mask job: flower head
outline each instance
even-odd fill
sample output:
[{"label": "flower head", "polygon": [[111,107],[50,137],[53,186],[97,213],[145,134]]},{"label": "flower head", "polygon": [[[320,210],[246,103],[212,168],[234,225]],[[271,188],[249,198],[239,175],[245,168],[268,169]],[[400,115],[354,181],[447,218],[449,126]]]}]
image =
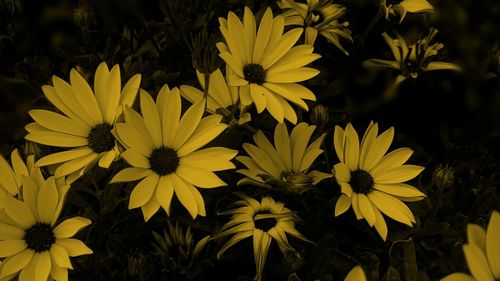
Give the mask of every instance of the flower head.
[{"label": "flower head", "polygon": [[120,153],[115,138],[112,133],[116,122],[121,115],[123,105],[132,106],[138,91],[141,78],[139,74],[132,77],[121,90],[120,66],[116,65],[109,71],[107,65],[103,62],[97,68],[94,79],[94,92],[77,70],[72,69],[70,73],[70,84],[56,76],[52,76],[53,86],[46,85],[42,87],[45,96],[62,114],[46,110],[32,110],[28,113],[36,121],[26,126],[28,133],[25,138],[36,143],[62,148],[66,150],[45,156],[36,162],[37,166],[59,165],[54,173],[56,178],[67,176],[69,184],[97,163],[100,167],[108,168]]},{"label": "flower head", "polygon": [[315,170],[308,171],[314,161],[323,151],[320,147],[326,134],[323,134],[309,145],[308,144],[316,126],[310,126],[305,123],[300,123],[295,126],[290,135],[285,124],[277,124],[274,133],[274,147],[261,130],[252,136],[256,145],[246,143],[242,146],[249,156],[238,156],[236,159],[247,167],[247,169],[236,170],[247,177],[238,182],[238,184],[248,184],[266,187],[271,187],[273,183],[286,188],[290,191],[301,193],[322,180],[332,176]]},{"label": "flower head", "polygon": [[276,3],[284,12],[280,15],[285,18],[285,25],[302,26],[305,30],[305,44],[314,45],[318,33],[326,38],[330,42],[347,55],[349,54],[340,43],[340,38],[346,39],[352,42],[351,32],[348,28],[349,22],[345,21],[341,22],[338,20],[345,15],[347,9],[343,6],[338,4],[333,4],[331,0],[307,0],[307,4],[293,1],[295,0],[281,0]]},{"label": "flower head", "polygon": [[19,272],[19,280],[48,280],[49,276],[56,280],[68,280],[68,269],[73,269],[69,258],[92,253],[90,249],[79,240],[71,238],[82,228],[91,224],[90,220],[82,217],[73,217],[56,224],[63,205],[65,195],[69,187],[68,185],[59,185],[64,181],[58,181],[52,176],[45,181],[38,170],[38,176],[33,177],[23,176],[23,201],[13,198],[7,201],[4,209],[0,211],[0,257],[5,259],[0,265],[0,279],[9,276],[13,277]]},{"label": "flower head", "polygon": [[426,0],[404,0],[396,4],[391,4],[387,5],[387,0],[380,0],[381,7],[384,9],[386,19],[389,19],[389,17],[398,14],[400,17],[400,23],[403,21],[407,13],[422,13],[426,12],[429,13],[434,11],[433,6]]},{"label": "flower head", "polygon": [[396,32],[396,38],[391,38],[385,31],[382,35],[387,44],[390,48],[393,54],[394,60],[374,59],[370,59],[363,62],[363,66],[369,68],[391,68],[399,71],[395,84],[399,84],[408,77],[417,78],[419,74],[426,71],[443,70],[449,70],[460,71],[460,67],[457,65],[452,63],[437,61],[432,61],[434,56],[438,54],[438,51],[444,47],[444,45],[440,43],[431,44],[432,40],[438,31],[433,28],[426,37],[422,38],[415,43],[410,45],[408,45],[403,37]]},{"label": "flower head", "polygon": [[223,212],[221,214],[232,215],[231,220],[223,226],[219,233],[215,235],[212,239],[216,239],[235,234],[218,252],[217,257],[220,258],[225,251],[240,241],[249,237],[253,238],[254,257],[256,266],[256,275],[254,280],[259,280],[261,279],[269,247],[273,239],[277,243],[280,249],[284,254],[290,251],[294,251],[293,247],[289,244],[286,233],[304,241],[312,243],[295,229],[295,223],[298,219],[294,213],[280,202],[276,202],[270,197],[264,197],[260,202],[243,194],[237,194],[242,199],[234,203],[240,207]]},{"label": "flower head", "polygon": [[[207,94],[207,111],[212,114],[220,114],[228,118],[234,118],[231,114],[235,106],[240,109],[240,116],[236,122],[240,125],[250,121],[251,117],[249,113],[244,113],[244,107],[239,101],[237,87],[228,86],[225,78],[220,69],[216,69],[209,77],[209,88]],[[194,87],[187,85],[180,85],[180,91],[181,95],[192,103],[200,102],[204,97],[204,92]],[[202,89],[205,89],[204,75],[197,70],[197,77]],[[231,71],[226,66],[226,73]]]},{"label": "flower head", "polygon": [[319,74],[318,70],[304,66],[319,58],[321,56],[313,53],[313,46],[309,45],[294,46],[303,31],[298,27],[283,34],[285,23],[284,18],[280,16],[274,18],[270,7],[266,10],[257,29],[255,18],[250,9],[246,6],[242,22],[233,12],[229,12],[228,18],[219,18],[221,32],[226,42],[219,42],[217,46],[220,52],[220,57],[224,60],[231,70],[228,74],[228,85],[238,87],[240,102],[245,106],[254,103],[259,114],[265,109],[280,123],[285,119],[295,124],[297,120],[297,115],[289,103],[290,101],[308,111],[308,107],[304,100],[316,100],[315,95],[307,88],[297,83],[307,80]]},{"label": "flower head", "polygon": [[411,210],[401,201],[416,201],[424,198],[425,194],[409,184],[403,183],[414,178],[425,169],[420,166],[404,164],[414,152],[408,148],[400,148],[386,154],[392,142],[394,135],[394,131],[392,127],[378,136],[378,123],[371,122],[360,143],[358,134],[349,122],[345,130],[336,125],[334,135],[334,142],[335,150],[340,162],[333,167],[332,172],[340,186],[342,193],[335,206],[335,217],[348,210],[351,206],[358,220],[365,219],[371,227],[375,227],[380,236],[385,240],[388,232],[382,213],[399,222],[411,226],[416,222]]},{"label": "flower head", "polygon": [[500,280],[500,212],[493,210],[486,231],[480,226],[475,224],[468,224],[467,229],[467,237],[468,242],[463,247],[466,261],[472,276],[462,273],[453,273],[440,280],[443,281],[491,281]]},{"label": "flower head", "polygon": [[178,88],[170,89],[166,84],[160,91],[155,102],[147,92],[141,90],[140,97],[141,114],[129,108],[125,108],[125,122],[116,124],[117,136],[127,149],[121,155],[132,167],[123,169],[114,176],[111,182],[127,182],[142,179],[135,187],[130,195],[129,208],[141,208],[146,221],[162,207],[169,215],[171,201],[174,193],[193,218],[199,215],[205,216],[205,207],[203,199],[196,187],[205,188],[212,188],[227,185],[213,172],[235,168],[234,164],[229,161],[236,156],[237,151],[220,147],[199,149],[214,139],[227,128],[226,124],[220,123],[222,116],[218,115],[213,115],[203,118],[205,105],[203,100],[192,105],[181,117],[181,98]]}]

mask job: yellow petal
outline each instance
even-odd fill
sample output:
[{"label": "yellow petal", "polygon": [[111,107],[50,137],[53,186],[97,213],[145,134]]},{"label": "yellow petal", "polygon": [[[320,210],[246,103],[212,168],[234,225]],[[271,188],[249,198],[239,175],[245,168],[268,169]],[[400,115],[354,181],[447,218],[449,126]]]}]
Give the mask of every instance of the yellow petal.
[{"label": "yellow petal", "polygon": [[475,279],[468,275],[463,273],[453,273],[440,280],[441,281],[476,281]]},{"label": "yellow petal", "polygon": [[90,148],[86,146],[86,147],[77,148],[65,151],[55,153],[45,156],[37,161],[35,165],[39,167],[55,164],[64,162],[68,161],[85,156],[93,152]]},{"label": "yellow petal", "polygon": [[39,190],[37,202],[38,212],[39,217],[41,222],[45,223],[49,223],[52,221],[57,205],[59,198],[58,192],[55,181],[54,177],[50,177],[50,178],[46,180]]},{"label": "yellow petal", "polygon": [[103,118],[96,99],[92,90],[87,82],[80,74],[77,70],[71,68],[70,74],[70,78],[71,84],[74,90],[76,98],[81,105],[83,110],[85,110],[93,122],[94,124],[98,124],[103,123]]},{"label": "yellow petal", "polygon": [[22,239],[14,239],[10,240],[0,241],[0,257],[7,257],[12,256],[22,251],[27,248],[27,246],[26,242]]},{"label": "yellow petal", "polygon": [[88,145],[88,139],[83,137],[56,132],[48,131],[43,132],[36,132],[30,133],[24,137],[26,139],[38,143],[51,146],[66,147],[75,147],[84,146]]},{"label": "yellow petal", "polygon": [[147,203],[140,207],[144,218],[145,223],[146,222],[159,210],[160,206],[160,204],[159,204],[154,196],[151,196],[151,197]]},{"label": "yellow petal", "polygon": [[489,264],[492,272],[494,276],[494,278],[499,279],[500,277],[500,213],[497,211],[493,211],[487,228],[486,237],[486,252]]},{"label": "yellow petal", "polygon": [[72,265],[67,252],[63,247],[56,244],[53,244],[50,249],[50,254],[53,261],[55,261],[56,265],[60,267],[66,268],[73,269]]},{"label": "yellow petal", "polygon": [[151,136],[154,146],[158,147],[162,146],[162,128],[157,108],[151,96],[145,91],[141,89],[140,92],[140,96],[141,112],[144,119],[144,123],[148,130]]},{"label": "yellow petal", "polygon": [[374,178],[375,183],[388,184],[395,184],[405,182],[410,180],[414,178],[420,174],[425,168],[420,166],[414,165],[403,165],[390,170],[379,174],[375,174],[371,173]]},{"label": "yellow petal", "polygon": [[24,267],[29,263],[33,256],[34,252],[30,250],[25,250],[21,252],[4,260],[1,267],[0,278],[2,278],[6,276],[11,274],[16,273]]},{"label": "yellow petal", "polygon": [[161,176],[158,182],[155,195],[157,201],[169,216],[170,214],[170,208],[173,195],[174,191],[174,186],[171,178],[168,174],[167,176]]},{"label": "yellow petal", "polygon": [[375,214],[373,210],[374,207],[371,202],[365,194],[359,194],[358,197],[359,208],[362,215],[366,220],[370,226],[374,226],[374,225],[376,221]]},{"label": "yellow petal", "polygon": [[341,194],[336,204],[335,209],[335,217],[340,215],[347,211],[350,208],[351,204],[351,199],[347,196],[345,194]]},{"label": "yellow petal", "polygon": [[71,238],[67,239],[57,239],[56,242],[58,245],[63,247],[67,252],[70,257],[81,256],[79,255],[93,254],[92,250],[87,247],[84,243],[79,240]]},{"label": "yellow petal", "polygon": [[22,240],[24,235],[24,230],[23,230],[19,228],[18,227],[3,223],[0,223],[0,240]]},{"label": "yellow petal", "polygon": [[148,169],[150,168],[150,164],[148,158],[145,157],[145,156],[134,149],[128,149],[120,155],[131,165],[137,168],[143,168]]},{"label": "yellow petal", "polygon": [[36,274],[35,277],[35,281],[45,281],[47,280],[52,266],[56,265],[52,265],[49,252],[45,250],[45,252],[34,254],[38,255],[37,264],[36,262],[35,270]]},{"label": "yellow petal", "polygon": [[495,281],[488,265],[488,261],[485,256],[483,252],[477,246],[469,244],[464,244],[463,249],[464,253],[467,264],[472,275],[476,280]]},{"label": "yellow petal", "polygon": [[212,172],[205,169],[201,169],[187,166],[180,165],[177,169],[175,173],[180,177],[190,183],[198,187],[205,188],[212,188],[224,186],[228,185],[223,181],[216,175]]},{"label": "yellow petal", "polygon": [[367,279],[365,274],[361,266],[357,265],[349,272],[344,281],[366,281]]},{"label": "yellow petal", "polygon": [[136,150],[140,153],[145,156],[149,156],[149,155],[153,149],[153,144],[147,142],[148,138],[145,136],[133,126],[127,123],[117,123],[116,126],[116,131],[118,135],[120,140],[125,144],[126,148],[132,148]]},{"label": "yellow petal", "polygon": [[368,151],[366,156],[366,160],[364,164],[364,169],[368,171],[380,161],[389,148],[392,142],[394,135],[394,129],[395,128],[391,127],[375,139],[372,143],[370,147],[368,147]]},{"label": "yellow petal", "polygon": [[54,234],[56,238],[60,239],[61,238],[69,238],[73,236],[79,231],[83,228],[91,224],[92,222],[88,219],[81,217],[74,217],[65,220],[58,225],[54,230]]},{"label": "yellow petal", "polygon": [[150,170],[145,168],[138,168],[132,167],[130,168],[126,168],[120,171],[111,179],[110,183],[112,183],[134,181],[141,179],[147,176],[152,173],[154,172]]},{"label": "yellow petal", "polygon": [[35,218],[32,212],[27,204],[18,200],[11,200],[7,201],[4,209],[8,217],[18,224],[23,226],[26,229],[30,227],[35,224]]},{"label": "yellow petal", "polygon": [[195,219],[198,213],[198,205],[195,198],[190,189],[187,185],[189,185],[185,181],[175,174],[172,174],[171,179],[174,186],[175,193],[177,197],[181,203],[189,212],[193,219]]},{"label": "yellow petal", "polygon": [[159,177],[156,173],[152,173],[137,184],[133,190],[130,196],[128,209],[131,209],[140,207],[147,203],[150,199],[154,192],[159,179]]}]

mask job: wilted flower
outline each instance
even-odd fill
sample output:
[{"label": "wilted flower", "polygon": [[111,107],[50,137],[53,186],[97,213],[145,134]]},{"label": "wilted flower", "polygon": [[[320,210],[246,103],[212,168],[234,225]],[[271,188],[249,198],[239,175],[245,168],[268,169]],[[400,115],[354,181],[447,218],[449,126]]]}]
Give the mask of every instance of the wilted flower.
[{"label": "wilted flower", "polygon": [[385,31],[382,35],[393,54],[394,60],[374,59],[370,59],[363,62],[363,66],[369,68],[390,68],[400,71],[394,84],[399,84],[408,77],[417,78],[419,74],[426,71],[443,70],[449,70],[460,71],[460,67],[457,65],[452,63],[439,61],[432,61],[434,56],[438,54],[439,50],[445,46],[441,43],[430,44],[432,40],[437,33],[437,29],[432,28],[427,36],[418,40],[415,44],[408,45],[404,38],[395,31],[396,38],[391,38]]},{"label": "wilted flower", "polygon": [[414,152],[408,148],[399,148],[387,154],[394,137],[394,127],[378,135],[378,123],[371,122],[361,140],[353,126],[349,123],[345,130],[336,125],[334,135],[334,147],[340,162],[333,167],[332,172],[340,186],[342,193],[335,206],[335,217],[352,208],[358,220],[365,219],[371,227],[375,228],[383,240],[386,240],[388,229],[382,213],[391,218],[409,226],[417,222],[412,212],[402,201],[410,202],[421,200],[426,196],[421,191],[405,182],[414,178],[424,170],[422,166],[404,164]]},{"label": "wilted flower", "polygon": [[302,26],[305,30],[305,43],[313,46],[318,34],[318,33],[326,38],[330,42],[347,55],[349,54],[340,43],[340,38],[346,39],[352,42],[351,32],[348,28],[349,22],[345,21],[341,22],[338,20],[346,14],[346,8],[339,4],[333,4],[331,0],[307,0],[307,4],[293,1],[295,0],[281,0],[276,3],[284,12],[280,15],[285,18],[285,25],[297,25]]},{"label": "wilted flower", "polygon": [[467,243],[463,245],[463,249],[466,261],[471,274],[471,275],[463,273],[453,273],[440,280],[443,281],[491,281],[500,280],[500,212],[496,211],[492,212],[486,231],[480,226],[475,224],[469,224],[467,227]]},{"label": "wilted flower", "polygon": [[387,5],[387,0],[380,0],[381,7],[384,8],[386,20],[391,16],[398,14],[400,17],[400,23],[403,21],[407,13],[414,13],[433,12],[434,10],[433,6],[429,2],[425,0],[404,0],[397,4],[391,4]]},{"label": "wilted flower", "polygon": [[223,226],[220,232],[213,237],[213,239],[221,238],[229,235],[233,235],[218,252],[217,257],[220,258],[224,252],[237,243],[246,238],[253,237],[253,242],[254,256],[256,268],[256,275],[253,280],[261,280],[264,267],[270,245],[273,240],[277,243],[282,253],[289,255],[289,251],[294,251],[293,247],[290,245],[286,234],[290,235],[307,242],[314,243],[307,239],[299,232],[295,229],[295,223],[299,218],[281,202],[275,202],[273,198],[269,197],[264,197],[260,202],[243,194],[236,194],[243,199],[236,202],[237,208],[222,212],[222,214],[228,215],[232,215],[231,220]]},{"label": "wilted flower", "polygon": [[449,187],[453,184],[455,179],[454,172],[455,172],[453,168],[447,164],[445,165],[439,164],[435,169],[433,173],[432,180],[435,185],[440,189],[445,189]]},{"label": "wilted flower", "polygon": [[253,136],[256,146],[248,143],[243,144],[243,149],[247,152],[249,156],[239,156],[235,158],[248,168],[236,170],[247,177],[238,182],[238,184],[247,184],[265,187],[269,187],[276,185],[286,188],[289,191],[301,193],[315,185],[324,179],[332,176],[315,170],[308,172],[314,160],[324,151],[320,148],[326,134],[323,134],[309,145],[309,141],[315,129],[314,125],[310,126],[303,122],[294,127],[290,135],[289,134],[285,124],[277,124],[274,133],[274,147],[262,131],[259,131]]}]

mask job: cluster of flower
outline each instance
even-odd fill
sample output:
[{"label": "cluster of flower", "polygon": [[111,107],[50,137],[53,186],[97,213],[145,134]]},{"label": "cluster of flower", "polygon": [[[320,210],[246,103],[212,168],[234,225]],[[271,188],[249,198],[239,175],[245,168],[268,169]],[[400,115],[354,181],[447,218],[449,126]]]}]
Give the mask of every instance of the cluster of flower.
[{"label": "cluster of flower", "polygon": [[[316,126],[300,122],[292,104],[308,111],[307,101],[316,101],[313,92],[299,83],[315,77],[320,71],[306,66],[321,57],[312,51],[318,33],[348,55],[340,40],[352,40],[347,22],[339,22],[347,9],[330,1],[308,0],[307,4],[284,0],[278,3],[284,14],[275,17],[269,7],[263,14],[258,25],[250,8],[245,8],[242,20],[234,12],[218,20],[224,41],[212,46],[193,46],[193,52],[203,48],[201,53],[193,54],[193,64],[196,68],[201,89],[185,85],[173,88],[164,85],[155,98],[140,87],[141,75],[134,75],[122,88],[119,65],[110,69],[102,62],[95,72],[93,90],[77,70],[72,69],[69,83],[54,75],[53,86],[42,87],[46,98],[58,111],[32,110],[29,115],[36,121],[26,126],[26,141],[61,148],[58,152],[36,159],[31,154],[25,163],[17,149],[11,153],[11,165],[0,156],[0,265],[0,280],[10,280],[19,274],[19,280],[67,280],[72,265],[69,257],[93,253],[84,243],[72,237],[82,228],[91,224],[90,220],[79,217],[69,218],[57,224],[67,192],[71,184],[96,165],[107,169],[115,161],[122,159],[129,165],[113,176],[111,183],[139,181],[130,195],[129,209],[140,208],[146,222],[162,208],[169,216],[174,195],[194,219],[206,215],[204,200],[198,188],[214,188],[228,185],[214,173],[234,168],[233,157],[246,168],[235,171],[244,176],[237,184],[270,188],[278,187],[300,194],[327,178],[334,177],[340,186],[342,194],[335,205],[335,217],[351,208],[358,220],[364,219],[385,240],[389,231],[382,214],[411,227],[416,221],[412,212],[403,202],[421,201],[426,195],[407,183],[423,171],[423,166],[405,164],[414,152],[409,148],[400,148],[387,153],[394,137],[393,127],[379,134],[378,124],[371,121],[361,140],[351,123],[344,128],[335,126],[333,148],[339,160],[328,173],[309,169],[325,149],[323,131],[310,143]],[[298,217],[293,211],[268,196],[259,201],[241,193],[236,194],[242,199],[234,203],[236,207],[220,213],[232,217],[219,231],[196,245],[194,255],[210,240],[233,235],[219,251],[218,257],[241,240],[252,237],[256,269],[256,280],[261,280],[269,246],[274,239],[284,255],[293,249],[287,238],[287,234],[310,243],[295,227]],[[469,242],[463,249],[473,277],[458,273],[445,277],[446,281],[471,280],[492,280],[500,278],[500,251],[496,251],[500,242],[500,214],[494,212],[486,232],[477,225],[468,225]],[[409,46],[398,33],[396,40],[384,33],[384,37],[394,55],[394,61],[375,59],[365,61],[365,67],[389,67],[400,71],[397,81],[417,76],[418,72],[441,69],[459,69],[451,63],[429,61],[444,45],[429,43],[437,32],[433,28],[428,36]],[[248,156],[237,156],[238,151],[222,147],[203,147],[233,126],[248,126],[251,119],[249,111],[254,104],[257,114],[266,110],[277,122],[272,143],[262,131],[255,131],[253,138],[255,144],[245,143],[242,148]],[[406,0],[394,6],[380,3],[387,17],[399,14],[402,21],[406,13],[432,12],[432,6],[425,1]],[[345,278],[350,281],[367,280],[361,266],[356,266]],[[226,63],[224,73],[212,63],[217,55]],[[181,102],[182,97],[193,104],[183,113]],[[284,119],[295,125],[289,134]],[[133,109],[138,94],[140,112]],[[44,178],[41,168],[51,173]],[[303,44],[296,44],[304,33]],[[296,27],[284,32],[288,25]]]}]

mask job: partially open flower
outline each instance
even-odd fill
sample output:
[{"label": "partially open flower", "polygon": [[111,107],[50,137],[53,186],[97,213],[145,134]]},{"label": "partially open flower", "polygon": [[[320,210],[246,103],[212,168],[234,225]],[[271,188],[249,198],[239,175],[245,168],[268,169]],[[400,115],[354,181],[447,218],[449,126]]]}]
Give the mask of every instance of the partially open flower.
[{"label": "partially open flower", "polygon": [[437,43],[431,44],[431,42],[438,31],[434,28],[432,28],[427,36],[420,39],[413,44],[409,45],[401,35],[395,32],[397,38],[392,38],[385,31],[382,35],[393,54],[394,60],[376,59],[370,59],[363,62],[363,66],[369,68],[388,68],[398,70],[399,73],[394,84],[398,84],[408,78],[417,78],[421,72],[440,70],[448,70],[459,71],[462,69],[457,65],[452,63],[439,61],[433,61],[435,55],[437,55],[439,50],[445,46],[441,43]]},{"label": "partially open flower", "polygon": [[217,257],[220,258],[224,252],[237,243],[244,239],[251,237],[253,238],[253,245],[256,268],[256,275],[254,280],[261,280],[264,267],[270,245],[273,240],[277,243],[282,253],[285,254],[295,249],[288,242],[287,234],[307,242],[314,243],[307,239],[299,232],[295,229],[295,223],[299,218],[281,202],[275,202],[273,198],[269,197],[264,197],[260,202],[243,194],[237,194],[242,200],[235,203],[238,207],[221,213],[231,216],[231,220],[223,226],[220,232],[213,237],[213,239],[221,238],[229,235],[233,235],[218,252]]},{"label": "partially open flower", "polygon": [[305,123],[299,123],[292,131],[290,136],[285,124],[277,124],[274,133],[274,147],[262,131],[258,131],[254,136],[255,145],[247,143],[243,144],[243,148],[247,152],[249,156],[239,156],[235,158],[248,168],[236,170],[247,177],[238,182],[238,184],[247,184],[265,187],[279,186],[293,192],[301,193],[315,185],[324,179],[331,177],[331,175],[314,170],[308,171],[314,161],[323,151],[320,147],[326,134],[323,134],[318,138],[308,145],[310,139],[316,126],[311,126]]},{"label": "partially open flower", "polygon": [[400,16],[400,23],[403,21],[407,13],[426,13],[433,12],[434,10],[433,6],[429,2],[425,0],[404,0],[396,4],[388,4],[386,0],[380,0],[381,7],[384,9],[386,19],[397,14]]},{"label": "partially open flower", "polygon": [[318,33],[324,37],[330,42],[347,55],[349,54],[341,44],[340,40],[342,38],[352,42],[351,32],[348,28],[349,22],[339,20],[346,14],[346,8],[339,4],[333,4],[331,0],[307,0],[307,4],[294,1],[295,0],[281,0],[276,3],[284,12],[280,15],[285,18],[285,25],[289,25],[302,26],[305,30],[305,44],[314,45]]}]

